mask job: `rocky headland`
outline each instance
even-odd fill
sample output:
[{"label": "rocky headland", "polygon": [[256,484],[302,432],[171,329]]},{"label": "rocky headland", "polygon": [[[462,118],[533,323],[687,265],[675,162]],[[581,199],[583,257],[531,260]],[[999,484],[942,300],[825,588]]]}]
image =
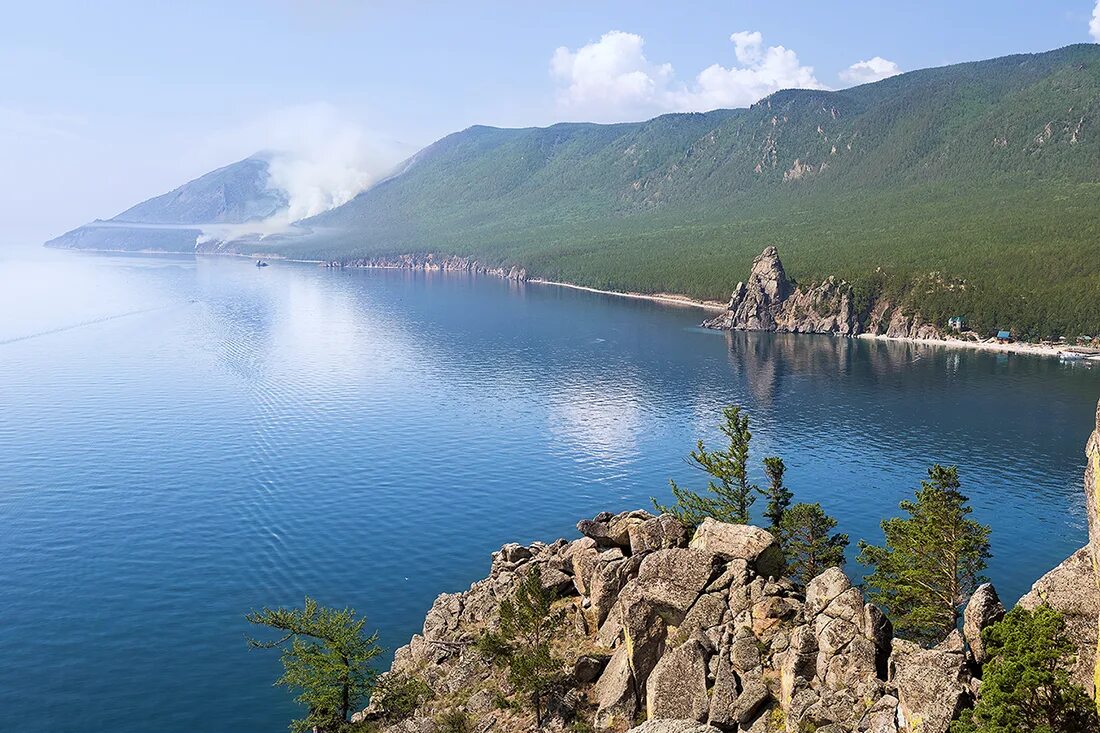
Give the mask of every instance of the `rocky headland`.
[{"label": "rocky headland", "polygon": [[704,326],[715,329],[851,335],[870,334],[892,338],[943,339],[945,335],[934,326],[924,322],[919,313],[909,314],[885,300],[863,305],[863,310],[857,307],[853,287],[847,282],[830,277],[819,283],[805,286],[794,284],[788,277],[775,247],[767,247],[754,261],[747,281],[739,282],[734,290],[725,312],[704,322]]},{"label": "rocky headland", "polygon": [[[543,730],[588,730],[642,733],[802,733],[946,733],[952,720],[980,694],[982,665],[986,660],[980,631],[1003,617],[1006,611],[992,585],[979,586],[966,607],[962,627],[932,649],[895,637],[890,621],[839,569],[831,568],[801,587],[781,575],[782,555],[772,535],[759,528],[706,520],[691,537],[675,517],[633,511],[616,514],[604,513],[578,523],[579,540],[504,546],[493,555],[490,575],[461,593],[440,595],[428,613],[421,633],[400,649],[384,679],[418,679],[432,694],[406,719],[381,728],[388,733],[444,733],[440,722],[457,711],[479,732],[536,730],[530,714],[511,703],[515,692],[474,646],[478,637],[500,625],[499,608],[527,572],[537,572],[544,587],[553,589],[566,619],[553,642],[568,677],[548,702],[549,718]],[[1100,595],[1095,560],[1100,549],[1100,406],[1095,431],[1087,443],[1090,544],[1041,579],[1019,603],[1030,607],[1044,602],[1063,613],[1078,651],[1075,677],[1092,695]],[[377,700],[353,720],[372,721],[380,708]]]}]

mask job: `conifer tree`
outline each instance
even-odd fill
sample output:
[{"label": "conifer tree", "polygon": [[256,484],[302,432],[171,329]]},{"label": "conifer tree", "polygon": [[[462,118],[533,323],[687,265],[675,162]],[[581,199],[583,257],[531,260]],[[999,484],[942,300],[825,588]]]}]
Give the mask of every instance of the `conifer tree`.
[{"label": "conifer tree", "polygon": [[885,519],[881,524],[886,543],[880,548],[861,541],[859,561],[873,569],[864,579],[871,599],[886,608],[901,635],[923,643],[936,643],[956,628],[960,610],[977,585],[985,580],[981,575],[990,556],[989,527],[968,518],[972,510],[961,492],[956,468],[933,465],[916,493],[915,501],[902,501],[899,507],[910,516]]},{"label": "conifer tree", "polygon": [[837,524],[836,520],[824,512],[820,504],[799,503],[784,512],[778,534],[784,554],[787,575],[804,585],[829,567],[843,567],[845,563],[845,551],[849,543],[848,534],[832,533]]},{"label": "conifer tree", "polygon": [[784,514],[790,506],[793,494],[783,483],[786,468],[782,458],[775,456],[763,458],[766,475],[769,481],[769,485],[763,492],[768,501],[764,516],[770,521],[770,525],[773,532],[778,532],[783,522]]},{"label": "conifer tree", "polygon": [[703,441],[699,439],[696,449],[690,455],[690,462],[712,477],[707,486],[707,495],[681,488],[670,479],[671,490],[677,502],[673,505],[665,506],[652,499],[653,505],[658,512],[673,514],[688,527],[697,527],[707,516],[726,523],[747,524],[749,520],[749,511],[758,489],[747,480],[747,465],[751,435],[748,416],[738,406],[727,406],[723,411],[723,424],[719,427],[728,440],[727,448],[713,451],[707,450]]},{"label": "conifer tree", "polygon": [[1072,682],[1068,672],[1075,659],[1076,647],[1066,634],[1064,618],[1048,606],[1041,606],[1033,611],[1018,607],[1009,612],[1004,619],[983,631],[982,638],[990,657],[983,667],[981,690],[977,705],[952,724],[951,733],[1095,733],[1100,727],[1094,703],[1083,689]]},{"label": "conifer tree", "polygon": [[282,631],[282,637],[272,641],[247,640],[249,647],[263,649],[281,648],[284,672],[275,684],[301,691],[297,700],[307,708],[307,717],[292,722],[290,730],[300,733],[316,730],[320,733],[336,733],[345,727],[349,713],[369,695],[374,685],[376,675],[370,662],[384,651],[377,645],[377,634],[366,636],[363,631],[366,621],[350,608],[339,610],[319,606],[312,598],[306,597],[303,609],[292,608],[266,609],[249,613],[246,618],[250,623]]},{"label": "conifer tree", "polygon": [[530,696],[534,709],[538,727],[543,723],[543,697],[561,680],[563,662],[553,654],[551,644],[553,635],[562,623],[565,610],[553,608],[554,594],[542,586],[541,575],[537,569],[530,569],[511,596],[500,603],[500,633],[487,632],[477,642],[478,649],[494,663],[507,667],[509,681],[517,690]]}]

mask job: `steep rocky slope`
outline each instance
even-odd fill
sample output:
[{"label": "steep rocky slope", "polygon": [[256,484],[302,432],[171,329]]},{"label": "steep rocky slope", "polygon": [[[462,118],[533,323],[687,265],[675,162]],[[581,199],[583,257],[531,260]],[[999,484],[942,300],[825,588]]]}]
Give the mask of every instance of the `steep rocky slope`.
[{"label": "steep rocky slope", "polygon": [[[398,651],[388,676],[425,681],[434,696],[409,719],[391,726],[386,731],[437,731],[445,713],[461,710],[477,731],[533,731],[529,713],[499,702],[512,694],[507,684],[472,645],[481,633],[499,624],[498,607],[527,571],[539,572],[544,585],[558,592],[568,620],[556,643],[572,674],[550,703],[552,731],[583,722],[597,730],[625,731],[645,721],[639,731],[715,730],[726,731],[873,731],[877,733],[943,733],[957,711],[973,702],[973,654],[958,631],[933,650],[894,638],[890,622],[838,569],[830,569],[801,589],[778,575],[782,557],[771,535],[760,528],[705,521],[689,543],[684,529],[675,518],[636,511],[579,522],[582,539],[525,547],[510,544],[494,555],[490,576],[465,592],[440,596],[427,616],[422,633]],[[997,617],[995,592],[968,614],[971,639]],[[381,705],[378,701],[355,719],[368,722]]]},{"label": "steep rocky slope", "polygon": [[[964,610],[962,628],[931,650],[894,637],[889,619],[837,568],[829,569],[801,588],[779,574],[783,557],[771,534],[761,529],[706,520],[691,538],[675,517],[632,511],[578,522],[581,539],[529,546],[507,545],[494,555],[489,576],[460,593],[439,595],[426,617],[422,632],[399,650],[384,680],[419,680],[432,692],[404,721],[385,723],[377,719],[385,701],[379,700],[353,718],[357,723],[390,733],[449,733],[457,718],[477,733],[535,731],[531,714],[516,704],[515,692],[474,646],[483,632],[499,628],[499,602],[510,597],[525,573],[537,572],[544,587],[555,590],[566,622],[555,638],[555,653],[565,662],[567,676],[548,701],[549,721],[543,730],[656,733],[945,733],[952,719],[980,695],[981,666],[986,660],[980,631],[1004,617],[1005,609],[991,584],[980,585]],[[1074,676],[1092,693],[1100,591],[1091,556],[1098,550],[1096,499],[1100,494],[1100,404],[1095,429],[1087,444],[1090,544],[1038,581],[1020,603],[1028,608],[1046,602],[1064,614],[1079,654]],[[783,292],[775,279],[767,293]]]}]

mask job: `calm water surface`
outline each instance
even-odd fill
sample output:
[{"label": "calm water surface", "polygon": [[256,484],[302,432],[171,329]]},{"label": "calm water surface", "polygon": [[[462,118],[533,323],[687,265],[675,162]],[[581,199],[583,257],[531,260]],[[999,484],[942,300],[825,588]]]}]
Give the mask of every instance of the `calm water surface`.
[{"label": "calm water surface", "polygon": [[331,271],[307,265],[278,264],[261,270],[239,259],[106,255],[0,249],[0,650],[0,731],[281,731],[295,711],[286,692],[269,686],[278,673],[277,655],[246,650],[244,612],[265,604],[298,604],[304,594],[364,611],[390,649],[408,640],[438,592],[460,590],[487,572],[490,552],[505,542],[575,536],[574,521],[597,512],[647,506],[651,495],[665,496],[669,476],[693,486],[704,482],[682,459],[698,437],[715,439],[718,408],[733,401],[752,411],[755,468],[764,454],[783,455],[797,500],[821,501],[853,539],[880,540],[878,522],[911,492],[931,462],[956,463],[978,519],[993,525],[992,579],[1009,599],[1085,542],[1081,452],[1100,390],[1100,372],[1047,360],[812,336],[728,335],[696,329],[700,312],[570,290],[477,278],[384,271]]}]

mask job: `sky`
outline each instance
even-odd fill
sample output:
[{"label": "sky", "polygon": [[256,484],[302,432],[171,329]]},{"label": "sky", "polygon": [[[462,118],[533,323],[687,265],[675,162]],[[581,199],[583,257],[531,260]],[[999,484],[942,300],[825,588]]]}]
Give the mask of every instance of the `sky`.
[{"label": "sky", "polygon": [[0,0],[0,243],[37,243],[95,218],[109,218],[131,205],[261,149],[283,151],[273,175],[290,191],[294,218],[347,200],[416,150],[447,134],[475,124],[530,126],[580,120],[606,122],[644,119],[665,112],[746,106],[781,87],[841,88],[920,68],[1100,41],[1100,0],[776,1],[646,3],[605,0],[535,2],[449,2],[321,0],[121,1]]}]

